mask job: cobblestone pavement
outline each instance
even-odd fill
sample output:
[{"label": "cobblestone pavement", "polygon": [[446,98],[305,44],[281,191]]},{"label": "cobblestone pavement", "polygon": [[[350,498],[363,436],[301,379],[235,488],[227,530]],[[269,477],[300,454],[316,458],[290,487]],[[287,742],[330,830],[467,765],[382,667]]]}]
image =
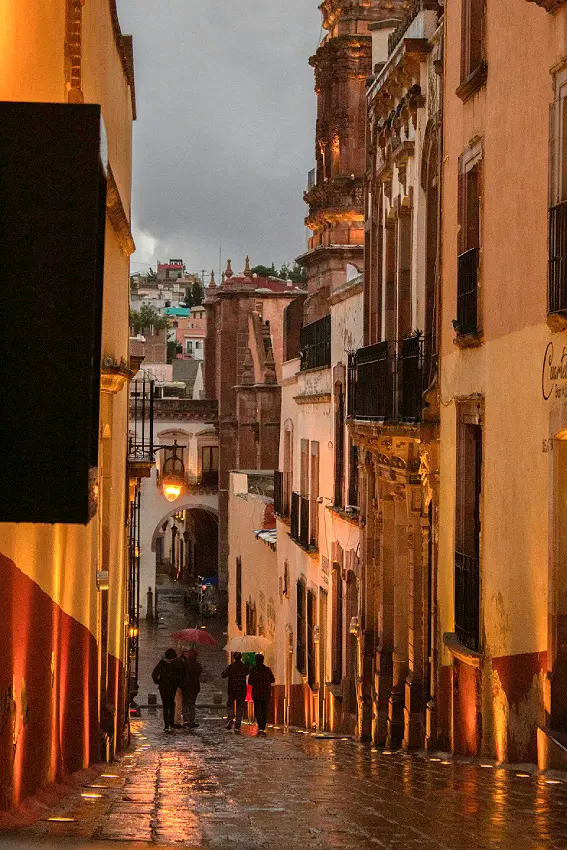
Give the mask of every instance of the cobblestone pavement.
[{"label": "cobblestone pavement", "polygon": [[[193,732],[162,733],[158,715],[135,721],[135,750],[94,781],[64,798],[43,820],[19,833],[29,844],[40,838],[74,837],[81,840],[81,847],[110,840],[176,844],[196,848],[247,850],[251,848],[358,848],[482,850],[486,848],[567,848],[567,783],[512,770],[376,751],[350,740],[320,738],[296,732],[270,729],[267,739],[253,737],[255,726],[247,725],[240,736],[225,730],[222,715],[201,714],[201,726]],[[67,822],[48,821],[47,816],[61,816],[74,819]]]},{"label": "cobblestone pavement", "polygon": [[[279,850],[387,848],[391,850],[480,850],[567,847],[567,778],[543,777],[527,770],[499,768],[489,764],[459,763],[448,758],[379,751],[349,739],[324,737],[269,727],[267,738],[256,738],[253,724],[245,724],[241,735],[226,731],[222,713],[209,704],[219,685],[212,674],[198,712],[199,728],[193,731],[179,730],[171,736],[162,732],[161,712],[144,710],[142,718],[133,722],[133,749],[111,766],[103,767],[44,808],[39,820],[0,836],[0,850],[28,847],[111,850],[167,844],[209,850],[249,850],[274,847]],[[149,667],[155,652],[167,646],[169,631],[155,629],[147,636],[153,643],[142,665]],[[210,672],[219,671],[224,661],[223,652],[208,649],[201,657]],[[174,600],[166,623],[181,616]],[[212,627],[222,640],[222,623]]]}]

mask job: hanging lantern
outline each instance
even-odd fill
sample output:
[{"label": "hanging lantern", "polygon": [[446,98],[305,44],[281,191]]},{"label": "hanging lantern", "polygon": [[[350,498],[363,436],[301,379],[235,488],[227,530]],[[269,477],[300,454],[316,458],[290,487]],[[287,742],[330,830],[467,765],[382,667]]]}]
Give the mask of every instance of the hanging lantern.
[{"label": "hanging lantern", "polygon": [[183,493],[186,484],[185,475],[185,468],[182,457],[182,447],[178,446],[175,440],[173,447],[167,447],[168,453],[163,463],[161,475],[161,484],[163,493],[166,499],[171,502],[175,501]]}]

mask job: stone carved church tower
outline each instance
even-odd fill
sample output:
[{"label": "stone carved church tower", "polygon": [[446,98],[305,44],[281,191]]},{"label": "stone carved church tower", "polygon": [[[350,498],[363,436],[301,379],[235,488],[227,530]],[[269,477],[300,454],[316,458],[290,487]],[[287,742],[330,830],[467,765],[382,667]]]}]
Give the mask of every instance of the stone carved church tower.
[{"label": "stone carved church tower", "polygon": [[402,18],[409,0],[324,0],[320,6],[325,34],[316,53],[309,60],[314,69],[317,110],[315,149],[316,168],[309,175],[308,188],[303,197],[310,209],[304,223],[313,232],[308,242],[308,251],[297,259],[307,270],[309,295],[305,305],[305,324],[317,320],[328,312],[327,299],[334,288],[345,282],[346,268],[349,263],[362,272],[364,245],[364,194],[366,109],[365,96],[366,79],[372,74],[372,53],[370,29],[382,21]]}]

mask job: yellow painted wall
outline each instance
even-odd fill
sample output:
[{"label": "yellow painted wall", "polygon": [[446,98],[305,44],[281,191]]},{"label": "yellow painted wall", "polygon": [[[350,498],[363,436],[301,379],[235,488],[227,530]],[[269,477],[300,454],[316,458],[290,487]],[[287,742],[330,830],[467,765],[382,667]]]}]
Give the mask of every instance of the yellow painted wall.
[{"label": "yellow painted wall", "polygon": [[46,2],[23,2],[19,0],[0,0],[0,100],[60,102],[64,98],[64,82],[65,0],[50,0]]},{"label": "yellow painted wall", "polygon": [[[96,587],[96,570],[101,568],[101,511],[87,526],[62,526],[0,524],[0,550],[31,578],[66,612],[97,636],[98,598]],[[64,102],[66,97],[64,52],[66,3],[62,0],[26,0],[0,0],[0,99]],[[86,102],[100,103],[108,137],[109,159],[126,214],[130,213],[132,110],[130,91],[119,56],[113,30],[109,0],[86,0],[83,10],[82,84]],[[122,653],[125,609],[125,494],[127,419],[127,392],[125,388],[115,398],[103,397],[101,403],[100,434],[109,433],[111,442],[109,514],[103,518],[110,531],[111,582],[109,651],[119,657]],[[118,361],[128,361],[129,258],[121,247],[116,233],[107,218],[105,255],[102,354]],[[50,498],[47,488],[38,498]]]}]

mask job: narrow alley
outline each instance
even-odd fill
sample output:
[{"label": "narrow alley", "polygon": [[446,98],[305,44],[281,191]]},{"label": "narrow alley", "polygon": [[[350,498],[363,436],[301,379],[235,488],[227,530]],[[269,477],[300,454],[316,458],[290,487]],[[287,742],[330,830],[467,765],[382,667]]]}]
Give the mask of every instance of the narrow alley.
[{"label": "narrow alley", "polygon": [[[378,750],[349,738],[268,727],[268,738],[257,738],[255,724],[246,722],[240,735],[225,730],[224,693],[218,706],[225,653],[218,647],[202,647],[198,653],[207,674],[198,705],[199,729],[164,734],[160,709],[142,708],[142,718],[132,720],[132,746],[117,762],[86,771],[63,795],[35,809],[35,816],[0,834],[1,850],[24,847],[119,848],[149,844],[203,848],[245,850],[252,848],[361,848],[471,850],[490,848],[567,848],[567,778],[558,775],[537,775],[533,768],[501,768],[489,763],[458,762],[441,754],[429,755]],[[159,596],[159,624],[141,624],[140,705],[149,683],[152,664],[171,640],[170,632],[187,619],[181,592],[165,586]],[[223,623],[216,619],[205,622],[221,643]]]}]

